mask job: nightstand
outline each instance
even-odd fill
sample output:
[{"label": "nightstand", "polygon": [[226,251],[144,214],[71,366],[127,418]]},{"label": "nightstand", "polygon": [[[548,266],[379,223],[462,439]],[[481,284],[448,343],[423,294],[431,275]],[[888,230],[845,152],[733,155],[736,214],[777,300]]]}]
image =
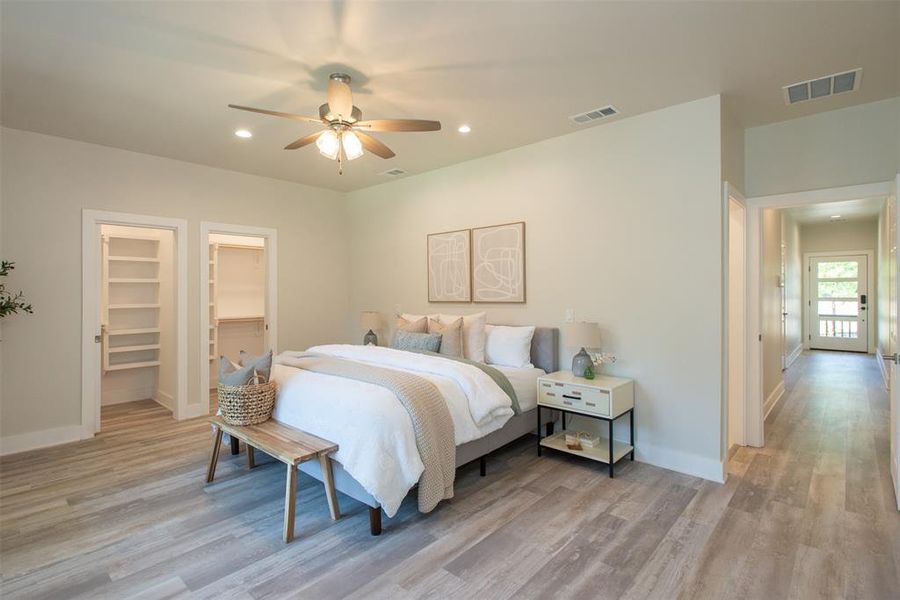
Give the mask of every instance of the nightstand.
[{"label": "nightstand", "polygon": [[[537,378],[538,397],[537,414],[538,456],[544,448],[549,448],[595,460],[609,465],[609,477],[614,477],[614,464],[626,456],[634,461],[634,388],[632,380],[623,378],[599,376],[592,380],[574,376],[570,371],[560,371]],[[580,450],[567,448],[565,441],[566,414],[576,414],[608,422],[608,438],[601,438],[598,447],[584,447]],[[541,408],[553,409],[562,412],[562,432],[542,437]],[[613,438],[613,423],[624,414],[630,415],[630,443],[626,444]]]}]

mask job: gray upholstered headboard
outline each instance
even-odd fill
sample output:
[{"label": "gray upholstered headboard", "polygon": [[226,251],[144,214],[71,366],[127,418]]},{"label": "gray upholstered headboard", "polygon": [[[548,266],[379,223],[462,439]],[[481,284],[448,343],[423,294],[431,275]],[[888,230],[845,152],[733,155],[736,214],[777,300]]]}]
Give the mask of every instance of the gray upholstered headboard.
[{"label": "gray upholstered headboard", "polygon": [[559,340],[559,329],[547,327],[536,327],[532,342],[531,351],[531,359],[534,366],[542,369],[548,373],[554,372],[559,370],[558,348]]},{"label": "gray upholstered headboard", "polygon": [[531,350],[531,361],[534,366],[543,370],[548,373],[551,373],[559,370],[558,348],[559,344],[559,328],[542,327],[536,326],[532,341]]}]

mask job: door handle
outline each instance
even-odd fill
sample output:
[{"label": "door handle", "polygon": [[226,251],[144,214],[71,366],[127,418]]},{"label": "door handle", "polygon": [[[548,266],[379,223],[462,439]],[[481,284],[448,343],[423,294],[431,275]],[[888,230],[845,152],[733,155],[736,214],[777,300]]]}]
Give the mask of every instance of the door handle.
[{"label": "door handle", "polygon": [[897,364],[900,364],[900,360],[897,359],[900,358],[900,355],[896,354],[883,354],[882,356],[883,360],[893,362]]},{"label": "door handle", "polygon": [[94,338],[94,342],[97,343],[101,343],[102,339],[102,335],[95,335]]}]

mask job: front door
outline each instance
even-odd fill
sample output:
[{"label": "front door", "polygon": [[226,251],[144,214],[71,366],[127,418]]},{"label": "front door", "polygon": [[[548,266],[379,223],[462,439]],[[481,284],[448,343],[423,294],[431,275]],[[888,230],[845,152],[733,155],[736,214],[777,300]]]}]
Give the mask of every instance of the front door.
[{"label": "front door", "polygon": [[819,349],[864,352],[868,351],[868,274],[867,255],[853,255],[816,256],[809,259],[809,296],[810,324],[809,339],[811,348]]}]

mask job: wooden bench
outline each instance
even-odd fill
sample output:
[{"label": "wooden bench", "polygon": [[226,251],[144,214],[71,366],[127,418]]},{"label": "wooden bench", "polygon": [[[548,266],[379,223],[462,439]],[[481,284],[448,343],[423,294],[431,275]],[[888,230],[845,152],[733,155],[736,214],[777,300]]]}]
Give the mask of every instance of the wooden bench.
[{"label": "wooden bench", "polygon": [[287,473],[283,538],[285,543],[292,541],[294,534],[297,476],[297,466],[301,463],[318,458],[320,462],[330,513],[333,520],[340,518],[340,512],[335,493],[330,455],[338,450],[338,445],[271,419],[261,424],[248,426],[237,426],[228,424],[219,415],[209,418],[215,430],[213,446],[207,477],[207,483],[213,481],[224,432],[228,434],[234,439],[244,441],[247,448],[248,465],[251,469],[255,467],[255,449],[259,449],[287,465]]}]

